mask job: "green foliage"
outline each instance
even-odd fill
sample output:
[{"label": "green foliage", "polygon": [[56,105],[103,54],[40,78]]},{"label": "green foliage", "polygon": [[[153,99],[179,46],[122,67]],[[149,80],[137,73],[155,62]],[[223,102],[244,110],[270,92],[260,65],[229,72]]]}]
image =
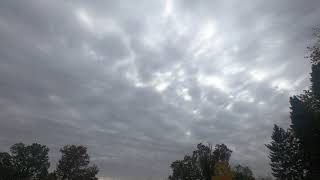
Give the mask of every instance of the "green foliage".
[{"label": "green foliage", "polygon": [[62,157],[59,161],[56,172],[58,179],[63,180],[97,180],[96,176],[98,172],[98,168],[94,165],[94,166],[89,167],[90,159],[88,154],[87,153],[87,148],[83,146],[68,145],[63,147],[60,151],[62,153]]},{"label": "green foliage", "polygon": [[227,177],[232,178],[234,177],[234,173],[230,167],[228,162],[226,161],[220,161],[215,163],[214,171],[214,175],[217,176],[223,176]]},{"label": "green foliage", "polygon": [[215,167],[216,163],[221,162],[226,162],[227,165],[232,152],[226,145],[222,144],[216,145],[215,150],[212,149],[211,145],[205,145],[201,143],[197,145],[197,150],[193,151],[192,156],[186,155],[183,160],[178,160],[173,162],[170,166],[172,170],[172,175],[169,176],[169,180],[211,180],[211,178],[214,174]]}]

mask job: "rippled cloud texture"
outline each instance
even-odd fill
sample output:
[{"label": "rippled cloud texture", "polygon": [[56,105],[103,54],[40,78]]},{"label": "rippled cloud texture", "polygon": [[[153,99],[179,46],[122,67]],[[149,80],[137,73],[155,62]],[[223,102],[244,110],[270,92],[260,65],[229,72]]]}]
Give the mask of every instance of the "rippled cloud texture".
[{"label": "rippled cloud texture", "polygon": [[1,0],[0,6],[0,151],[7,151],[9,146],[20,141],[27,143],[37,142],[49,145],[53,168],[59,156],[58,149],[64,144],[83,144],[88,146],[92,161],[100,167],[100,175],[106,179],[129,179],[166,178],[169,173],[169,164],[174,160],[181,158],[199,142],[225,143],[233,150],[232,162],[250,166],[256,175],[266,175],[269,171],[268,160],[264,144],[269,142],[273,124],[277,123],[286,127],[289,122],[289,110],[288,99],[290,95],[300,92],[309,86],[309,63],[304,59],[306,49],[312,38],[312,28],[319,24],[320,8],[320,0],[276,0],[266,1],[232,0],[224,1],[202,0],[141,0],[137,1],[127,0],[54,1],[38,0],[19,1],[15,0]]}]

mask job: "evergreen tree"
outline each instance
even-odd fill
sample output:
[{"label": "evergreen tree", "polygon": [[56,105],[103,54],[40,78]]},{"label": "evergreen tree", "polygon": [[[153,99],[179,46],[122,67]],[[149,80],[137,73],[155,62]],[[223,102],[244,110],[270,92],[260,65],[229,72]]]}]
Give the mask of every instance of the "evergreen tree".
[{"label": "evergreen tree", "polygon": [[270,166],[271,164],[272,173],[274,176],[282,180],[298,180],[304,178],[304,170],[305,172],[303,157],[303,150],[301,145],[297,139],[293,135],[291,131],[286,131],[275,124],[271,138],[272,138],[272,143],[265,145],[270,151],[269,157],[271,161]]},{"label": "evergreen tree", "polygon": [[294,96],[290,98],[291,110],[291,120],[292,124],[291,127],[293,130],[296,137],[298,138],[302,145],[305,153],[305,159],[306,165],[309,169],[309,177],[312,179],[320,179],[320,41],[319,30],[316,35],[318,39],[314,46],[310,47],[309,46],[310,54],[308,57],[312,63],[311,82],[311,86],[310,90],[306,91],[302,94],[298,96]]}]

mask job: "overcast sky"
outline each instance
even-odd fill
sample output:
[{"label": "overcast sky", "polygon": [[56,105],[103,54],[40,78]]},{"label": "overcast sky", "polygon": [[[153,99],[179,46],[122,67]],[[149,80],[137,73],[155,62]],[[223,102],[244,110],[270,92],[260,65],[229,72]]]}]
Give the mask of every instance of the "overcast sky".
[{"label": "overcast sky", "polygon": [[309,86],[310,65],[305,58],[306,48],[312,41],[312,28],[319,24],[320,10],[320,0],[222,0],[218,1],[210,0],[100,0],[51,0],[1,0],[0,5],[0,151],[8,151],[9,146],[17,142],[31,143],[36,142],[50,146],[50,156],[53,168],[60,155],[58,149],[66,144],[82,144],[88,146],[92,162],[98,165],[100,169],[99,175],[108,180],[137,180],[166,178],[170,172],[169,166],[172,161],[183,158],[184,154],[191,152],[197,143],[206,142],[214,144],[224,143],[233,150],[231,162],[250,166],[256,175],[267,175],[270,171],[265,144],[269,142],[274,122],[286,128],[289,123],[289,96],[300,93]]}]

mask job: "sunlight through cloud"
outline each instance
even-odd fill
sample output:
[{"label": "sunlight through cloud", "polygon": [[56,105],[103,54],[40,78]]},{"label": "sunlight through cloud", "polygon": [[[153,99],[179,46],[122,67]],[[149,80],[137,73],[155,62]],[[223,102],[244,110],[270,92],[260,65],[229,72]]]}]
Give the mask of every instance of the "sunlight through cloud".
[{"label": "sunlight through cloud", "polygon": [[173,12],[173,0],[165,0],[164,17],[165,16],[166,17],[170,16]]},{"label": "sunlight through cloud", "polygon": [[76,14],[78,18],[82,24],[89,28],[93,28],[93,21],[92,19],[84,9],[78,9],[76,12]]},{"label": "sunlight through cloud", "polygon": [[272,82],[272,87],[273,87],[278,90],[280,91],[283,90],[288,90],[286,91],[292,90],[292,86],[290,82],[288,80],[282,79],[278,79]]},{"label": "sunlight through cloud", "polygon": [[197,79],[198,81],[201,85],[214,87],[223,91],[227,91],[228,93],[229,89],[226,85],[224,81],[225,80],[220,77],[211,75],[205,75],[202,74],[198,75]]},{"label": "sunlight through cloud", "polygon": [[212,22],[210,22],[206,24],[203,28],[200,34],[202,39],[208,39],[212,37],[215,33],[216,31],[216,27],[214,23]]},{"label": "sunlight through cloud", "polygon": [[258,81],[262,81],[262,80],[266,79],[267,75],[266,73],[256,70],[254,70],[250,72],[250,74],[254,80]]},{"label": "sunlight through cloud", "polygon": [[164,82],[159,84],[154,88],[159,92],[163,92],[162,91],[166,90],[169,85],[168,83]]}]

